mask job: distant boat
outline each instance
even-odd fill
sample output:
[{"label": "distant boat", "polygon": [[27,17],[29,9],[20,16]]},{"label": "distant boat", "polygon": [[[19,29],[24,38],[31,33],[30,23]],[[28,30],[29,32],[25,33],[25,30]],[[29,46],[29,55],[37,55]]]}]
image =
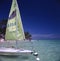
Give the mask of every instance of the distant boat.
[{"label": "distant boat", "polygon": [[[13,0],[12,3],[11,9],[9,15],[7,25],[5,37],[5,40],[9,41],[10,39],[11,41],[16,40],[16,47],[17,45],[17,41],[24,41],[25,39],[25,37],[23,28],[20,14],[17,2],[17,0]],[[28,53],[29,54],[33,52],[34,51],[22,49],[18,49],[18,47],[15,48],[11,47],[9,48],[5,47],[1,47],[0,50],[0,55],[14,55],[12,56],[23,54],[27,54]]]}]

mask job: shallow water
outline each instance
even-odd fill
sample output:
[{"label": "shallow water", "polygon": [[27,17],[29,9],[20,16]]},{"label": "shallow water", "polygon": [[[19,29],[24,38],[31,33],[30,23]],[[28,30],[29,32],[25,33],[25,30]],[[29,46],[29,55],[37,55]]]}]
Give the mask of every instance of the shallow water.
[{"label": "shallow water", "polygon": [[[40,61],[60,61],[60,40],[42,40],[36,41],[37,40],[33,41],[31,42],[33,43],[25,42],[18,42],[18,45],[17,45],[19,48],[32,49],[38,52],[39,54]],[[5,56],[0,56],[0,61],[36,61],[35,57],[32,55],[28,55],[24,56],[14,57],[9,56],[11,57]],[[16,43],[14,42],[6,42],[8,43],[4,42],[6,43],[0,43],[0,48],[2,46],[6,46],[10,47],[12,44],[14,47]]]}]

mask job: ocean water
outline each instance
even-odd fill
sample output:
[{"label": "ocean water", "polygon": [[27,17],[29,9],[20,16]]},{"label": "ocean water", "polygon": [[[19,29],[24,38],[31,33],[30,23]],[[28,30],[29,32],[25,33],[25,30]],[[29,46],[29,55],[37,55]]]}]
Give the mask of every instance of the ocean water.
[{"label": "ocean water", "polygon": [[[25,42],[18,42],[17,45],[17,47],[22,48],[29,49],[33,50],[32,49],[38,52],[40,60],[41,61],[60,61],[60,40],[33,40],[31,43],[27,41]],[[36,58],[32,55],[27,55],[23,56],[25,55],[21,55],[17,57],[15,57],[9,56],[11,57],[7,56],[0,56],[0,61],[36,61]],[[10,47],[11,45],[15,46],[16,48],[15,44],[16,46],[16,43],[14,42],[3,42],[5,43],[0,43],[0,47],[3,46]]]}]

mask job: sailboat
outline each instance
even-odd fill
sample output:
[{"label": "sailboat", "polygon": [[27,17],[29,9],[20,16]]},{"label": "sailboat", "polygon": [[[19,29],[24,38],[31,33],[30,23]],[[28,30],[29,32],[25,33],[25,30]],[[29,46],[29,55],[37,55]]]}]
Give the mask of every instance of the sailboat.
[{"label": "sailboat", "polygon": [[[12,4],[11,9],[9,15],[6,29],[5,40],[10,41],[8,40],[14,41],[12,40],[16,40],[16,45],[17,47],[17,42],[20,41],[24,41],[25,39],[24,31],[22,23],[20,14],[17,2],[17,0],[12,0]],[[4,47],[0,48],[0,55],[15,55],[13,56],[23,54],[29,53],[28,54],[32,53],[34,52],[30,50],[20,49],[18,47],[14,48],[12,47],[6,48],[8,47]]]},{"label": "sailboat", "polygon": [[40,59],[38,57],[38,53],[34,51],[26,49],[21,49],[17,47],[17,42],[20,41],[25,41],[25,38],[24,31],[21,19],[19,8],[17,2],[17,0],[12,0],[12,4],[11,8],[8,19],[7,24],[6,30],[5,39],[7,41],[14,41],[15,39],[16,43],[16,48],[12,46],[13,47],[0,47],[0,55],[7,56],[19,56],[21,54],[34,54],[32,55],[36,56],[36,60],[39,61]]}]

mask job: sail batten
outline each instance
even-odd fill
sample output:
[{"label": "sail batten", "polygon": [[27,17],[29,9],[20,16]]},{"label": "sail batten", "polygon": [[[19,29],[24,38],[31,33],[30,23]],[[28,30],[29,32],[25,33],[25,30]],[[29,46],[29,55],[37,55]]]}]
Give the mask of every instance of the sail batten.
[{"label": "sail batten", "polygon": [[7,40],[24,40],[25,38],[24,32],[22,24],[20,12],[18,7],[17,0],[13,0],[10,12],[8,19],[6,31],[5,38]]}]

